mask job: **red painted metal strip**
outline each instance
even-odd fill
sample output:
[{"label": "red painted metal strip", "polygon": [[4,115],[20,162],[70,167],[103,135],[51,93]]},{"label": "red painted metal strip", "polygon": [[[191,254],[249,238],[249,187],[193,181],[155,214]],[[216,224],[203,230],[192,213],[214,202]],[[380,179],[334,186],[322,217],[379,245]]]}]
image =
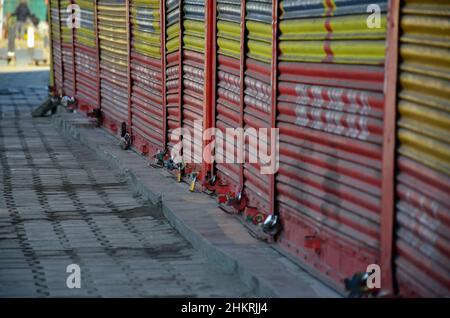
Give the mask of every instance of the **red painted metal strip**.
[{"label": "red painted metal strip", "polygon": [[161,63],[162,85],[162,108],[163,132],[162,136],[163,136],[162,142],[163,146],[163,152],[166,148],[167,144],[167,100],[167,88],[166,84],[167,78],[166,70],[167,66],[166,47],[166,0],[160,0],[160,6],[161,14],[160,12],[161,35]]},{"label": "red painted metal strip", "polygon": [[128,98],[127,103],[128,111],[128,115],[127,130],[132,137],[132,117],[131,96],[132,92],[131,73],[131,23],[132,25],[131,18],[130,1],[126,0],[125,4],[126,12],[127,12],[126,17],[127,40],[127,88]]},{"label": "red painted metal strip", "polygon": [[394,186],[395,156],[396,126],[396,108],[398,60],[399,20],[399,13],[400,7],[399,0],[389,0],[387,42],[387,58],[385,70],[386,76],[384,90],[385,96],[384,133],[382,161],[382,187],[381,232],[381,265],[382,276],[381,279],[381,288],[384,293],[390,294],[394,293],[393,270],[394,221],[395,198],[394,196],[395,190]]},{"label": "red painted metal strip", "polygon": [[99,39],[98,18],[98,3],[97,5],[98,0],[93,0],[94,4],[94,29],[96,41],[96,46],[97,76],[97,82],[98,86],[97,95],[97,105],[98,109],[101,109],[101,91],[100,87],[101,87],[100,66],[100,50]]}]

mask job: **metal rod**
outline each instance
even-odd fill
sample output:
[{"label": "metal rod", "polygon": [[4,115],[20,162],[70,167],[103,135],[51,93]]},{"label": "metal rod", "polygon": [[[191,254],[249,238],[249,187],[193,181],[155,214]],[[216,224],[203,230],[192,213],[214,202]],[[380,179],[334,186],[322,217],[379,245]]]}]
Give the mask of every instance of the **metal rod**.
[{"label": "metal rod", "polygon": [[[245,21],[246,13],[246,0],[241,0],[241,22],[240,29],[241,27],[240,42],[240,116],[239,120],[240,128],[244,128],[245,123],[244,120],[245,96],[245,78],[246,62],[247,46],[246,19]],[[244,175],[244,164],[242,162],[240,165],[239,184],[239,188],[241,191],[244,187],[245,180]],[[245,162],[245,139],[243,144],[244,158]]]},{"label": "metal rod", "polygon": [[[76,69],[75,50],[75,27],[72,27],[72,48],[71,46],[72,56],[73,69],[72,80],[73,80],[72,87],[74,96],[73,96],[75,99],[77,90],[76,89]],[[70,2],[72,5],[75,4],[75,0],[71,0],[71,2]],[[73,14],[73,9],[72,12]]]},{"label": "metal rod", "polygon": [[161,62],[162,94],[162,108],[163,126],[163,130],[162,134],[163,138],[162,142],[163,146],[162,150],[166,149],[167,145],[167,95],[166,70],[167,72],[166,45],[166,0],[160,0],[160,23],[161,29],[160,33],[161,37]]},{"label": "metal rod", "polygon": [[381,253],[380,257],[381,267],[381,288],[383,293],[390,294],[394,293],[393,272],[393,256],[394,234],[395,192],[395,155],[396,133],[396,114],[397,92],[398,54],[399,26],[399,17],[400,5],[399,0],[391,0],[389,3],[387,33],[387,53],[385,71],[384,91],[385,97],[383,140],[382,167],[381,226],[381,235],[380,239],[381,243]]},{"label": "metal rod", "polygon": [[[205,85],[204,90],[203,128],[204,131],[209,128],[215,127],[214,119],[215,115],[216,94],[215,87],[216,89],[217,60],[216,18],[217,16],[216,1],[212,0],[207,0],[205,4],[205,28],[206,32],[205,39],[205,58],[204,67],[205,77],[204,81]],[[213,172],[214,164],[210,165],[203,161],[202,168],[202,178],[205,179],[207,170]],[[203,148],[206,146],[207,142],[203,140]],[[212,154],[208,154],[209,158]],[[211,162],[210,157],[208,161]]]},{"label": "metal rod", "polygon": [[[272,50],[271,73],[271,128],[275,128],[277,124],[277,107],[278,85],[277,81],[278,75],[278,70],[277,66],[278,58],[278,36],[279,2],[278,0],[273,0],[272,7]],[[276,174],[272,173],[270,176],[269,193],[269,214],[276,214],[276,187],[275,183],[276,179]],[[277,146],[271,144],[271,152]],[[274,154],[272,153],[272,159]]]},{"label": "metal rod", "polygon": [[127,129],[131,136],[132,136],[132,120],[131,97],[131,85],[132,87],[131,78],[131,30],[130,7],[130,0],[126,0],[125,5],[126,3],[126,22],[127,40],[128,38],[127,45],[127,94],[128,120]]},{"label": "metal rod", "polygon": [[98,88],[97,93],[97,108],[101,110],[101,85],[100,64],[100,43],[99,38],[98,17],[98,0],[93,0],[94,8],[94,29],[96,41],[96,51],[97,81]]},{"label": "metal rod", "polygon": [[179,99],[179,106],[178,104],[179,111],[178,115],[179,119],[179,127],[181,128],[183,127],[183,123],[182,108],[183,103],[182,99],[183,95],[183,23],[182,14],[183,4],[183,0],[179,0],[179,70],[178,68],[179,77],[178,75],[179,81],[178,95]]}]

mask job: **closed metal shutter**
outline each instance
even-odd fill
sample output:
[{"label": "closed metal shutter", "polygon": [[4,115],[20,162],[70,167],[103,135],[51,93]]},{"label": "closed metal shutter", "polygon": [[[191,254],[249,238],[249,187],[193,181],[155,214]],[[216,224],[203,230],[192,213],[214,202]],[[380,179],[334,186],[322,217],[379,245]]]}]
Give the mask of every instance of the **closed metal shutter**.
[{"label": "closed metal shutter", "polygon": [[[279,240],[281,247],[342,288],[344,279],[350,277],[357,272],[365,272],[368,264],[379,264],[380,250],[381,170],[384,99],[383,89],[384,79],[386,16],[387,1],[368,0],[364,1],[345,0],[339,1],[301,1],[287,0],[281,2],[279,74],[279,88],[277,125],[280,130],[280,168],[276,179],[277,203],[284,227]],[[367,7],[371,4],[377,4],[382,12],[380,28],[369,28],[367,22],[368,16]]]},{"label": "closed metal shutter", "polygon": [[179,101],[180,103],[179,91],[181,83],[180,72],[180,4],[180,0],[166,0],[166,54],[167,52],[166,61],[167,65],[166,72],[167,105],[167,127],[168,141],[167,146],[170,151],[173,148],[174,144],[170,137],[175,129],[180,126],[179,119]]},{"label": "closed metal shutter", "polygon": [[[184,31],[183,36],[183,85],[182,108],[183,128],[189,129],[194,145],[191,146],[192,159],[196,164],[187,164],[188,171],[200,172],[197,164],[203,163],[202,153],[194,150],[203,148],[201,138],[194,138],[194,133],[200,135],[202,134],[201,130],[203,126],[204,106],[205,74],[205,53],[206,35],[205,30],[206,26],[205,21],[205,0],[185,0],[183,3],[183,9],[184,13],[183,24]],[[194,124],[198,124],[198,128],[194,131]],[[183,149],[185,155],[187,150],[185,146]]]},{"label": "closed metal shutter", "polygon": [[52,56],[54,77],[55,88],[58,93],[61,93],[63,86],[62,56],[61,45],[62,45],[61,40],[60,19],[59,0],[50,0],[51,24],[50,28],[51,32],[52,53],[54,55]]},{"label": "closed metal shutter", "polygon": [[130,0],[131,20],[131,64],[132,92],[131,99],[133,144],[141,153],[152,156],[164,148],[163,143],[163,71],[162,54],[161,45],[162,39],[161,16],[161,0]]},{"label": "closed metal shutter", "polygon": [[67,11],[68,6],[72,4],[72,1],[68,0],[61,0],[60,3],[61,32],[62,44],[62,61],[64,82],[63,83],[63,90],[64,94],[73,97],[75,96],[74,67],[75,63],[74,62],[73,34],[73,29],[69,27],[67,23],[69,15]]},{"label": "closed metal shutter", "polygon": [[405,296],[448,296],[450,292],[450,104],[450,3],[446,1],[406,0],[403,4],[401,12],[400,65],[398,104],[398,159],[396,220],[397,226],[395,247],[397,255],[395,259],[396,273],[400,293]]},{"label": "closed metal shutter", "polygon": [[[246,67],[245,78],[245,93],[244,122],[246,131],[250,133],[252,128],[258,132],[259,128],[271,128],[271,111],[272,103],[271,86],[272,38],[272,1],[264,1],[248,1],[246,5],[247,12],[246,21],[246,27],[248,34]],[[270,176],[261,174],[259,163],[249,163],[250,155],[258,157],[257,148],[253,141],[246,144],[246,162],[244,166],[244,192],[248,200],[248,207],[255,208],[260,212],[267,215],[271,212],[269,208],[269,192]]]},{"label": "closed metal shutter", "polygon": [[[241,6],[244,1],[238,0],[219,0],[217,6],[217,44],[216,101],[215,109],[216,115],[216,127],[222,132],[223,138],[226,138],[226,128],[242,128],[241,115],[241,86],[243,78],[241,78],[241,64],[245,62],[241,60]],[[241,175],[241,165],[236,163],[225,163],[226,157],[225,151],[235,156],[240,149],[236,148],[237,144],[229,145],[225,143],[223,148],[216,148],[216,160],[219,155],[223,161],[216,164],[219,181],[222,186],[227,186],[229,190],[234,195],[240,191]]]},{"label": "closed metal shutter", "polygon": [[75,28],[75,39],[74,43],[75,47],[75,68],[76,72],[75,76],[76,80],[76,96],[80,110],[87,112],[98,107],[98,92],[99,88],[98,77],[96,37],[94,21],[94,0],[77,0],[73,3],[79,5],[81,12],[81,19],[80,28]]},{"label": "closed metal shutter", "polygon": [[128,46],[127,9],[126,0],[98,0],[98,20],[100,52],[101,103],[103,124],[107,127],[114,133],[119,133],[122,123],[128,123],[128,105],[129,97],[128,88],[130,83],[128,81]]}]

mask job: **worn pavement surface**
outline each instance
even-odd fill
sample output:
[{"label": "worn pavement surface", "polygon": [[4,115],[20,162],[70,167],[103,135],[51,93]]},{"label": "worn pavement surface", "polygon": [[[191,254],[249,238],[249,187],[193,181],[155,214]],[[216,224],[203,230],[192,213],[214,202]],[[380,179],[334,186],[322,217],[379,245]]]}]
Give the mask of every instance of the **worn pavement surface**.
[{"label": "worn pavement surface", "polygon": [[[209,263],[207,258],[176,232],[163,216],[160,210],[141,197],[133,197],[125,181],[77,141],[65,139],[51,124],[49,118],[31,119],[30,110],[45,99],[47,72],[29,73],[0,74],[0,297],[219,297],[251,297],[255,295],[253,290],[242,283],[236,275],[225,273]],[[66,284],[66,266],[77,263],[81,269],[81,289],[69,289]]]}]

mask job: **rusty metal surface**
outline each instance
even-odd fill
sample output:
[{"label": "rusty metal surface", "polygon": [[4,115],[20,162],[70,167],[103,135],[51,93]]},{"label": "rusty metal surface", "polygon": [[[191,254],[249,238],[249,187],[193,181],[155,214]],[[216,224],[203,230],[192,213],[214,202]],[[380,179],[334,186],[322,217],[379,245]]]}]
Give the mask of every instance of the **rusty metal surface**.
[{"label": "rusty metal surface", "polygon": [[[244,80],[241,77],[241,44],[242,33],[241,28],[241,19],[242,5],[241,1],[225,1],[218,1],[217,8],[217,60],[216,83],[215,125],[226,137],[226,129],[242,127],[241,116],[241,100],[242,96],[241,91],[241,82]],[[230,192],[234,195],[240,191],[241,183],[241,165],[237,163],[217,163],[216,166],[220,184],[224,186],[228,186]],[[224,149],[217,148],[215,154],[225,157]],[[234,149],[230,150],[233,154],[237,152],[236,145],[234,145]]]},{"label": "rusty metal surface", "polygon": [[[205,81],[206,37],[205,10],[206,3],[204,0],[200,1],[196,0],[187,0],[183,2],[183,17],[182,21],[183,27],[183,64],[181,64],[183,93],[181,97],[182,107],[181,111],[182,123],[182,127],[187,129],[194,137],[194,122],[196,121],[201,125],[198,127],[203,127],[204,115],[205,117],[204,106],[207,101],[203,99],[206,85]],[[197,164],[203,162],[202,153],[194,154],[194,144],[191,148],[192,158]],[[200,166],[192,162],[188,165],[196,172],[200,172]],[[201,148],[202,144],[196,144]],[[197,133],[202,133],[198,130]]]},{"label": "rusty metal surface", "polygon": [[103,117],[103,124],[115,134],[119,133],[122,122],[128,123],[129,114],[128,103],[129,99],[128,92],[129,83],[128,80],[128,41],[127,36],[128,28],[126,24],[127,20],[126,1],[115,1],[103,0],[98,2],[98,22],[100,53],[101,106]]},{"label": "rusty metal surface", "polygon": [[[272,95],[270,86],[271,80],[272,32],[272,1],[247,1],[246,6],[247,11],[246,18],[246,28],[248,33],[247,48],[247,57],[245,63],[244,128],[254,128],[258,130],[260,128],[271,128],[271,113]],[[244,177],[244,192],[248,200],[248,207],[257,209],[259,213],[266,215],[270,213],[269,187],[270,183],[270,176],[260,174],[260,165],[248,163],[248,159],[251,153],[255,153],[255,149],[246,142],[245,157],[247,158],[243,173]]]},{"label": "rusty metal surface", "polygon": [[84,112],[88,112],[99,107],[97,96],[99,88],[97,64],[97,56],[95,27],[94,16],[94,1],[88,0],[76,0],[72,3],[79,5],[81,10],[81,19],[80,28],[74,29],[75,78],[76,96],[79,109]]},{"label": "rusty metal surface", "polygon": [[[277,116],[277,125],[280,130],[280,169],[276,179],[277,205],[282,217],[284,228],[279,241],[282,248],[342,287],[344,278],[350,277],[357,272],[364,272],[368,264],[379,262],[380,243],[381,180],[384,102],[384,72],[386,20],[386,1],[379,1],[384,11],[380,29],[367,29],[364,3],[360,1],[316,2],[281,1],[282,14],[280,24],[280,47]],[[321,243],[319,248],[310,248],[306,241],[312,237]]]},{"label": "rusty metal surface", "polygon": [[130,0],[131,44],[131,118],[133,136],[133,147],[139,152],[152,158],[159,151],[163,150],[164,146],[164,119],[163,74],[162,55],[161,38],[163,35],[161,15],[161,1],[157,0]]},{"label": "rusty metal surface", "polygon": [[180,88],[181,80],[179,76],[180,72],[180,13],[179,0],[167,0],[166,3],[166,55],[166,82],[167,114],[166,118],[167,122],[167,127],[166,131],[167,135],[167,148],[172,149],[175,143],[171,138],[173,131],[180,126],[179,116],[180,118],[179,105],[180,100],[178,92]]},{"label": "rusty metal surface", "polygon": [[450,200],[450,73],[449,51],[450,47],[450,4],[445,1],[405,1],[401,14],[400,63],[398,105],[398,159],[396,220],[397,226],[395,246],[396,252],[396,275],[400,292],[405,295],[432,297],[450,295]]},{"label": "rusty metal surface", "polygon": [[63,94],[71,96],[75,96],[74,69],[75,62],[73,52],[73,30],[68,27],[66,23],[68,18],[68,14],[66,10],[68,6],[72,3],[70,0],[60,0],[60,26],[62,46],[62,52],[61,50],[62,58],[62,73],[64,78],[63,85]]}]

